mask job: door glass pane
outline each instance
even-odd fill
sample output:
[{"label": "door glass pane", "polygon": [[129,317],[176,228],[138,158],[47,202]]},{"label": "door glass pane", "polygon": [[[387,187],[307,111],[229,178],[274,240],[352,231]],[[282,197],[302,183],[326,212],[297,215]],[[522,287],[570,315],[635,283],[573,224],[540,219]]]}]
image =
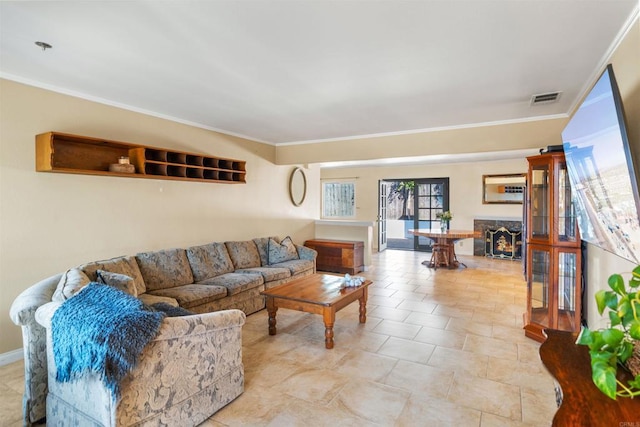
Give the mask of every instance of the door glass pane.
[{"label": "door glass pane", "polygon": [[549,217],[549,171],[547,165],[535,166],[532,170],[531,197],[531,228],[533,237],[547,237],[549,234]]},{"label": "door glass pane", "polygon": [[549,326],[549,285],[550,281],[549,272],[549,252],[534,249],[532,252],[532,270],[530,287],[532,308],[531,313],[531,321],[540,325]]},{"label": "door glass pane", "polygon": [[[437,217],[438,213],[443,211],[445,206],[448,206],[448,178],[435,178],[431,179],[416,180],[416,198],[417,220],[418,228],[435,229],[439,228],[440,221]],[[432,245],[432,240],[424,237],[417,238],[417,250],[430,250]]]},{"label": "door glass pane", "polygon": [[559,198],[558,213],[558,237],[560,241],[576,241],[577,236],[576,229],[576,213],[571,195],[571,190],[566,163],[561,163],[558,178],[558,194]]},{"label": "door glass pane", "polygon": [[560,252],[558,262],[558,329],[572,331],[577,331],[575,321],[576,297],[575,293],[577,264],[577,254],[573,253]]},{"label": "door glass pane", "polygon": [[417,186],[418,208],[418,219],[421,221],[428,221],[430,225],[426,228],[434,228],[439,227],[439,220],[437,220],[437,214],[443,211],[444,199],[444,183],[438,183],[436,184],[420,184]]}]

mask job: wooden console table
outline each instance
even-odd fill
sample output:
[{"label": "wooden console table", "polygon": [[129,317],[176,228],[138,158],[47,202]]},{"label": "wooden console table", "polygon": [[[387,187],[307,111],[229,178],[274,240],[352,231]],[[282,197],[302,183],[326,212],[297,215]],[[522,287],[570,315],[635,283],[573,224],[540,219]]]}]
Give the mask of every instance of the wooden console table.
[{"label": "wooden console table", "polygon": [[[553,419],[553,426],[640,426],[640,399],[620,398],[613,400],[604,395],[595,385],[592,381],[590,359],[587,346],[574,344],[578,336],[571,332],[546,329],[547,340],[541,345],[539,351],[541,359],[545,366],[558,382],[562,390],[562,401]],[[631,379],[631,375],[619,368],[619,378],[626,380]]]},{"label": "wooden console table", "polygon": [[316,261],[316,265],[318,270],[322,271],[355,274],[364,270],[364,243],[359,241],[316,239],[314,240],[307,240],[304,245],[317,251],[318,253]]}]

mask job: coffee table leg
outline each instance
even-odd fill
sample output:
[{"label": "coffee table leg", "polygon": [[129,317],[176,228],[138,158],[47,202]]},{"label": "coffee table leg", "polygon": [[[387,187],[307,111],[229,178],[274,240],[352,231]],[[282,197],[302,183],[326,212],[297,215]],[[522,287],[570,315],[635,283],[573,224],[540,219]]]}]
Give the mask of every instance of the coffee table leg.
[{"label": "coffee table leg", "polygon": [[266,297],[266,303],[268,314],[268,325],[269,335],[276,335],[276,319],[277,307],[272,297]]},{"label": "coffee table leg", "polygon": [[366,321],[366,306],[367,298],[366,289],[363,291],[365,292],[361,298],[359,298],[359,322],[361,323],[365,323]]},{"label": "coffee table leg", "polygon": [[333,339],[334,335],[333,328],[335,321],[335,311],[331,308],[324,308],[323,313],[323,318],[325,326],[325,348],[330,349],[334,348],[334,341]]}]

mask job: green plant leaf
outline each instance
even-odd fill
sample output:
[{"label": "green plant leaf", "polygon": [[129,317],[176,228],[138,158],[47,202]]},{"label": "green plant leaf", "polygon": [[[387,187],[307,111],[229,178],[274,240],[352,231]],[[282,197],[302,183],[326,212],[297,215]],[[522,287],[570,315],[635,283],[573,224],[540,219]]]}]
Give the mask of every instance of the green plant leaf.
[{"label": "green plant leaf", "polygon": [[618,354],[618,360],[622,363],[626,362],[627,359],[632,355],[633,351],[633,344],[627,341],[626,341],[619,347]]},{"label": "green plant leaf", "polygon": [[619,296],[614,292],[610,291],[606,291],[605,294],[605,305],[612,310],[616,310],[618,308],[619,302]]},{"label": "green plant leaf", "polygon": [[580,333],[577,338],[576,343],[576,344],[583,345],[589,345],[593,343],[594,339],[592,331],[587,327],[583,327]]},{"label": "green plant leaf", "polygon": [[607,291],[603,290],[600,290],[595,293],[595,298],[599,314],[602,315],[606,306],[606,297]]},{"label": "green plant leaf", "polygon": [[621,275],[619,274],[614,274],[609,277],[608,282],[609,287],[615,292],[620,295],[623,295],[625,292],[625,288],[624,281]]},{"label": "green plant leaf", "polygon": [[632,338],[636,340],[640,340],[640,322],[639,320],[635,320],[629,324],[629,334]]},{"label": "green plant leaf", "polygon": [[618,329],[611,328],[609,329],[605,329],[601,331],[602,338],[606,344],[612,347],[617,347],[623,341],[624,337],[624,332]]},{"label": "green plant leaf", "polygon": [[599,364],[603,364],[611,366],[616,366],[618,358],[616,354],[608,350],[603,350],[599,349],[592,350],[588,351],[591,356],[591,367],[597,366]]},{"label": "green plant leaf", "polygon": [[[590,331],[590,342],[588,345],[590,350],[593,351],[601,351],[601,350],[605,345],[605,343],[602,337],[602,335],[600,331]],[[594,356],[592,354],[592,360]]]},{"label": "green plant leaf", "polygon": [[638,288],[640,285],[640,265],[639,265],[634,268],[632,272],[632,276],[629,282],[630,287],[634,288]]},{"label": "green plant leaf", "polygon": [[617,311],[617,314],[620,318],[623,326],[627,327],[634,319],[633,311],[632,308],[631,303],[626,295],[620,300]]},{"label": "green plant leaf", "polygon": [[610,311],[608,312],[611,325],[611,326],[615,326],[620,324],[621,322],[621,320],[616,311]]},{"label": "green plant leaf", "polygon": [[616,380],[616,368],[606,363],[599,362],[599,363],[592,364],[592,379],[595,385],[607,396],[614,400],[616,399],[616,391],[617,387]]}]

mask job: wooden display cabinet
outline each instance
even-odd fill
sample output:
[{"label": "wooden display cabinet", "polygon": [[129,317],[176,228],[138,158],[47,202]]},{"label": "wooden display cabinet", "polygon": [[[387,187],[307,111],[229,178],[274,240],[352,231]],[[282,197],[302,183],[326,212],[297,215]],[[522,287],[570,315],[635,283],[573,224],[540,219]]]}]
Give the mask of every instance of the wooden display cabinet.
[{"label": "wooden display cabinet", "polygon": [[543,330],[548,328],[574,332],[580,330],[581,312],[581,273],[582,269],[581,244],[577,224],[577,217],[571,196],[571,191],[564,153],[560,151],[528,157],[529,168],[527,176],[526,221],[526,241],[527,311],[524,316],[526,336],[541,342],[545,340]]},{"label": "wooden display cabinet", "polygon": [[[36,135],[36,170],[40,172],[52,172],[127,177],[225,183],[246,183],[246,162],[238,160],[163,149],[135,144],[54,132]],[[135,173],[113,172],[109,170],[110,164],[118,163],[119,157],[129,157],[130,161],[135,167]]]}]

